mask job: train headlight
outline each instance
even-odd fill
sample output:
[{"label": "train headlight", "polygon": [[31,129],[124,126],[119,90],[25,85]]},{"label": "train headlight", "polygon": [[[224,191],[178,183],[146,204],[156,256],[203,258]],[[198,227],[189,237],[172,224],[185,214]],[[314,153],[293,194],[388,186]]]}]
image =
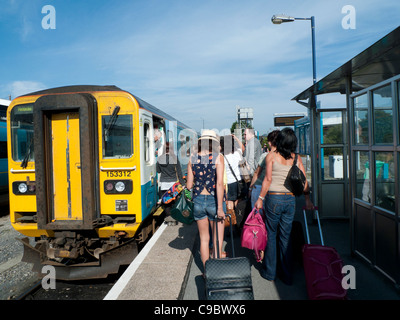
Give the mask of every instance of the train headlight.
[{"label": "train headlight", "polygon": [[35,181],[14,181],[12,184],[12,191],[14,195],[35,195],[36,191],[36,185]]},{"label": "train headlight", "polygon": [[119,192],[123,192],[125,190],[125,186],[124,182],[120,182],[122,181],[118,182],[115,184],[116,191],[117,190]]},{"label": "train headlight", "polygon": [[25,183],[20,183],[18,186],[18,191],[21,193],[26,193],[28,189],[27,184]]},{"label": "train headlight", "polygon": [[108,180],[104,181],[104,190],[105,194],[131,194],[133,191],[133,184],[132,180],[131,180],[125,179],[127,180]]}]

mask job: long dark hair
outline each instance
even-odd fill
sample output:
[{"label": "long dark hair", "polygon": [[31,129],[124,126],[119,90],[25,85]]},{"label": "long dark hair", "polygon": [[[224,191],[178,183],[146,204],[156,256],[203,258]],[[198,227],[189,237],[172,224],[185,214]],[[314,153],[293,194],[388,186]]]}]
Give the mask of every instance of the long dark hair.
[{"label": "long dark hair", "polygon": [[[193,147],[191,155],[191,160],[192,164],[196,164],[197,162],[197,158],[200,152],[204,150],[207,150],[210,154],[219,156],[218,155],[220,152],[219,148],[221,144],[217,141],[212,139],[199,139],[196,145]],[[217,157],[213,156],[212,163],[215,164]],[[203,164],[208,164],[208,160],[203,159],[202,162]],[[207,161],[205,162],[203,163],[203,161]]]},{"label": "long dark hair", "polygon": [[222,153],[223,155],[227,155],[235,152],[239,147],[238,143],[236,141],[232,135],[227,135],[220,137],[221,154]]},{"label": "long dark hair", "polygon": [[295,153],[297,146],[297,138],[293,129],[289,128],[285,128],[280,131],[280,132],[277,137],[276,142],[276,152],[278,152],[281,156],[287,160],[291,159],[292,157],[291,153]]},{"label": "long dark hair", "polygon": [[280,130],[273,130],[275,131],[270,132],[267,137],[267,140],[270,146],[271,146],[271,145],[276,147],[276,140],[280,132]]},{"label": "long dark hair", "polygon": [[197,152],[199,153],[203,150],[207,150],[211,153],[219,153],[219,148],[220,144],[216,141],[211,139],[199,139],[197,145]]}]

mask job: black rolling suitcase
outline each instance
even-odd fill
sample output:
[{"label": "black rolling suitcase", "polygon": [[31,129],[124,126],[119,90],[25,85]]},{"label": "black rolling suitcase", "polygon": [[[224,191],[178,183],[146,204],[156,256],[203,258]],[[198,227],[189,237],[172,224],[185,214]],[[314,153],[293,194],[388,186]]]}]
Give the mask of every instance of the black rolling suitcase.
[{"label": "black rolling suitcase", "polygon": [[[219,258],[219,250],[217,250],[217,259],[210,259],[206,261],[205,266],[206,298],[209,300],[254,300],[254,296],[253,291],[251,275],[251,268],[250,261],[245,257],[235,257],[233,237],[232,223],[230,227],[232,246],[232,254],[233,258]],[[217,241],[217,248],[219,247],[218,238],[218,231],[215,221],[215,226]]]}]

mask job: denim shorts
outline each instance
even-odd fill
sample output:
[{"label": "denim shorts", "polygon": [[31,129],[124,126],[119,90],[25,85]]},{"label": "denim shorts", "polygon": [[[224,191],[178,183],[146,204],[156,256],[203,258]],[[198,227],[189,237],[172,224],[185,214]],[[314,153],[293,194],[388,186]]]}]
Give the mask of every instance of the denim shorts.
[{"label": "denim shorts", "polygon": [[[204,195],[200,194],[194,199],[194,203],[193,212],[195,221],[204,219],[207,217],[210,221],[214,221],[217,214],[217,198],[211,195]],[[223,202],[223,207],[225,213],[226,211],[226,207],[225,202]]]}]

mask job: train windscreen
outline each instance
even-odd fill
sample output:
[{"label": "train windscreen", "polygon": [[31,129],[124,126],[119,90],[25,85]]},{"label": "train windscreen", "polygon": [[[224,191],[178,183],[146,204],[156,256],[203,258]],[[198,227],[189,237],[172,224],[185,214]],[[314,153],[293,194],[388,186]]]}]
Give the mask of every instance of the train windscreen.
[{"label": "train windscreen", "polygon": [[12,155],[12,159],[15,161],[21,161],[24,163],[22,165],[26,167],[27,161],[34,161],[33,124],[33,104],[26,104],[15,106],[11,111],[11,133]]}]

